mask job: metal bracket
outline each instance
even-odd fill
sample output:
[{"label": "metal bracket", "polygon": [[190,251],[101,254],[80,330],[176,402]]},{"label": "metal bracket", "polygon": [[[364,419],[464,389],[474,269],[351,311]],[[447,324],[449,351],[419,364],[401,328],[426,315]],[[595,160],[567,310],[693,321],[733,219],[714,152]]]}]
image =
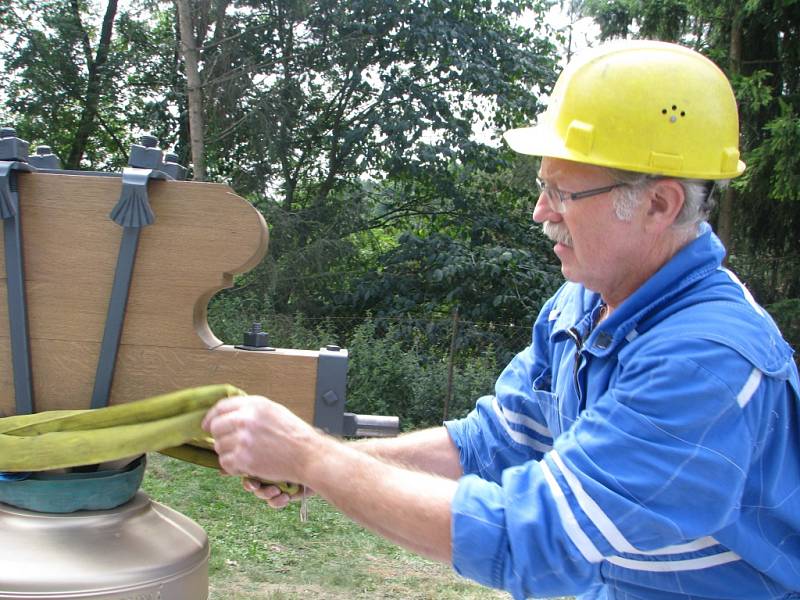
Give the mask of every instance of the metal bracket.
[{"label": "metal bracket", "polygon": [[329,345],[320,349],[318,358],[314,426],[332,435],[352,437],[393,437],[400,432],[399,418],[395,416],[360,415],[345,412],[348,352],[335,345]]},{"label": "metal bracket", "polygon": [[147,191],[147,184],[150,179],[170,179],[167,175],[159,170],[131,168],[123,169],[121,197],[109,216],[114,222],[123,227],[122,236],[100,352],[91,403],[91,408],[99,408],[107,405],[109,398],[124,320],[141,229],[154,222],[155,217],[150,206]]},{"label": "metal bracket", "polygon": [[348,358],[348,351],[334,345],[329,345],[319,351],[317,370],[316,393],[314,417],[314,426],[332,435],[342,436],[344,432],[343,416],[346,397],[346,389]]},{"label": "metal bracket", "polygon": [[253,322],[250,329],[243,334],[243,343],[234,347],[241,350],[254,351],[271,352],[277,350],[273,347],[268,345],[269,337],[267,333],[262,330],[262,324],[259,322]]},{"label": "metal bracket", "polygon": [[161,170],[165,172],[176,180],[182,181],[186,179],[187,169],[178,163],[178,158],[177,154],[171,153],[166,153],[164,156],[164,162]]},{"label": "metal bracket", "polygon": [[60,170],[62,166],[58,156],[52,153],[51,147],[46,145],[39,145],[36,149],[36,154],[30,156],[28,160],[30,164],[38,169]]},{"label": "metal bracket", "polygon": [[24,278],[24,264],[21,219],[17,186],[17,171],[34,171],[26,162],[16,161],[0,161],[0,217],[3,221],[7,294],[11,349],[15,394],[15,406],[17,414],[33,414],[34,408],[29,332]]}]

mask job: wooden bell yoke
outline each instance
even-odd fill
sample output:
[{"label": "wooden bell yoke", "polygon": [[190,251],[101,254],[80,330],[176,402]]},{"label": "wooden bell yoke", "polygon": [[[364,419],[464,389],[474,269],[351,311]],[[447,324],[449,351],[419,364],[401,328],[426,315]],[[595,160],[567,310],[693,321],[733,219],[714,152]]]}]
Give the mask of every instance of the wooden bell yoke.
[{"label": "wooden bell yoke", "polygon": [[13,136],[6,134],[0,148],[0,187],[7,206],[3,219],[0,270],[0,416],[57,409],[75,409],[137,400],[181,388],[228,382],[250,393],[267,396],[285,405],[307,421],[335,435],[389,435],[397,432],[396,418],[373,419],[344,412],[347,351],[331,345],[318,351],[286,349],[245,349],[221,343],[207,325],[207,305],[213,294],[232,285],[234,275],[254,268],[267,253],[268,229],[260,212],[225,185],[172,180],[160,169],[127,169],[119,176],[31,168],[17,146],[11,153],[3,145]]}]

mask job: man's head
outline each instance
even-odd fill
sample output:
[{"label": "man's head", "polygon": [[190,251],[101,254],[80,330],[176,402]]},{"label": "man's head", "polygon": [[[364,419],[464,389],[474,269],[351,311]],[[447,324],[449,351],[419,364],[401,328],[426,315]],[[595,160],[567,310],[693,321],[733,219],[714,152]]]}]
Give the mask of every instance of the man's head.
[{"label": "man's head", "polygon": [[745,165],[739,160],[737,108],[731,87],[723,73],[703,55],[677,45],[648,41],[628,41],[604,45],[583,54],[567,66],[557,82],[547,108],[534,126],[508,131],[504,137],[515,151],[543,157],[540,174],[545,187],[534,212],[534,221],[545,223],[545,233],[559,243],[555,249],[562,262],[562,269],[566,277],[602,293],[610,303],[614,296],[626,297],[697,233],[697,226],[709,215],[712,188],[742,173]]}]

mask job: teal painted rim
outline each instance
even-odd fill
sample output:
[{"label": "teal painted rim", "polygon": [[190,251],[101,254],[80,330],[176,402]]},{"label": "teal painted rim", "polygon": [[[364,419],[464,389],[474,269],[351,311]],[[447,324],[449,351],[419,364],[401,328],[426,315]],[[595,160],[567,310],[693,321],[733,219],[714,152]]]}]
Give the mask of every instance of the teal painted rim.
[{"label": "teal painted rim", "polygon": [[29,478],[18,481],[0,481],[0,502],[26,510],[49,513],[67,513],[83,510],[108,510],[124,504],[132,498],[141,485],[146,464],[146,456],[142,455],[121,469],[89,472],[76,472],[60,473],[44,472],[32,473]]}]

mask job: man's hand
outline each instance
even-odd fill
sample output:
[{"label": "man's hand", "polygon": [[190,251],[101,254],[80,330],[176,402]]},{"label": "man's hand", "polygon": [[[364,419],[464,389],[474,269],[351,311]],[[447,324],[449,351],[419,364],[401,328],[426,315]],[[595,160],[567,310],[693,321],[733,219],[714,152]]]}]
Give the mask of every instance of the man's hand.
[{"label": "man's hand", "polygon": [[278,486],[271,484],[266,484],[256,479],[248,477],[243,477],[242,482],[243,488],[247,491],[252,493],[257,497],[267,502],[270,507],[278,509],[283,508],[291,501],[298,501],[314,495],[314,491],[306,486],[300,486],[300,490],[296,493],[292,494],[285,493]]},{"label": "man's hand", "polygon": [[[302,483],[305,476],[305,470],[312,453],[320,447],[324,437],[285,407],[260,396],[238,396],[222,400],[209,410],[203,422],[203,428],[213,436],[221,468],[231,475],[241,475],[268,481],[290,481]],[[273,486],[264,486],[261,494],[256,494],[276,505],[285,504],[289,498],[281,499],[281,491]]]},{"label": "man's hand", "polygon": [[[260,396],[241,396],[221,400],[206,415],[202,427],[213,435],[221,467],[228,473],[266,481],[291,481],[310,487],[353,519],[411,550],[444,562],[451,561],[451,506],[458,482],[448,478],[390,464],[319,433],[285,407]],[[435,460],[443,473],[455,472],[452,461],[457,465],[457,451],[443,430],[425,435],[432,437],[432,445],[448,458]],[[266,485],[257,489],[252,481],[245,480],[245,487],[277,508],[284,505],[291,499],[274,486]]]}]

